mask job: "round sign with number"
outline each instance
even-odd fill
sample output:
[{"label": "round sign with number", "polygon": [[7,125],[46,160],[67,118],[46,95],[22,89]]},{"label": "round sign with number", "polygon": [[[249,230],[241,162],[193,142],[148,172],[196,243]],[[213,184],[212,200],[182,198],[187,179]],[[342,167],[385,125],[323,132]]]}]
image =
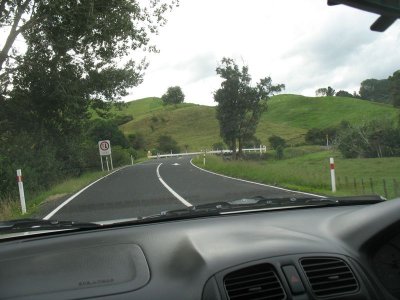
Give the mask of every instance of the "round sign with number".
[{"label": "round sign with number", "polygon": [[111,155],[111,148],[110,141],[108,140],[98,141],[100,155]]}]

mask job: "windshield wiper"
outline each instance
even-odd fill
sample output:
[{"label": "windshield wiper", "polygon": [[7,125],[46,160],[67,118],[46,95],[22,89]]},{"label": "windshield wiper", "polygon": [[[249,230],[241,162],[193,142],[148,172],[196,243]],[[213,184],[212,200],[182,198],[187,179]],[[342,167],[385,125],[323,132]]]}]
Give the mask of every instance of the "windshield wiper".
[{"label": "windshield wiper", "polygon": [[369,195],[367,196],[330,197],[323,198],[319,197],[267,197],[259,196],[224,202],[215,202],[188,207],[183,209],[164,211],[159,214],[140,218],[140,220],[145,220],[157,218],[167,218],[192,217],[216,215],[239,212],[246,210],[251,210],[292,207],[309,207],[332,206],[362,205],[375,204],[385,201],[386,199],[380,196],[374,195]]},{"label": "windshield wiper", "polygon": [[18,219],[16,220],[0,222],[0,234],[8,233],[21,232],[36,231],[59,230],[83,229],[94,228],[98,228],[103,226],[93,223],[65,221],[49,220],[33,219]]}]

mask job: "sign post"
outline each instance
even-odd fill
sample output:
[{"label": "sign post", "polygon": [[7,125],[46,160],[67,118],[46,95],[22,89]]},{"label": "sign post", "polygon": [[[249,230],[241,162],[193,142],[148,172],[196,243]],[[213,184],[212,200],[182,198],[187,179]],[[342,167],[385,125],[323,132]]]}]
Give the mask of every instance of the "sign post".
[{"label": "sign post", "polygon": [[113,170],[113,166],[111,150],[111,145],[109,140],[103,140],[98,142],[99,152],[101,158],[101,162],[102,170],[104,171],[103,161],[102,157],[105,156],[106,156],[106,162],[108,171],[109,171],[108,156],[110,156],[111,169]]},{"label": "sign post", "polygon": [[19,191],[20,199],[22,214],[25,214],[26,212],[26,205],[24,191],[23,183],[22,178],[22,174],[21,169],[18,169],[17,172],[17,179]]},{"label": "sign post", "polygon": [[330,161],[330,166],[331,178],[332,192],[336,192],[336,186],[335,173],[334,160],[331,156]]}]

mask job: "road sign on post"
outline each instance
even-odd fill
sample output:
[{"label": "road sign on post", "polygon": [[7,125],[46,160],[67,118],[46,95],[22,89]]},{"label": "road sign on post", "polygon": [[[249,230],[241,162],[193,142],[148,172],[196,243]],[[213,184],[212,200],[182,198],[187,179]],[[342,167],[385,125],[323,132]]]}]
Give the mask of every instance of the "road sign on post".
[{"label": "road sign on post", "polygon": [[111,155],[111,145],[109,140],[98,141],[99,151],[101,156]]},{"label": "road sign on post", "polygon": [[102,170],[104,170],[103,162],[102,157],[105,156],[106,156],[107,167],[109,171],[108,162],[108,156],[110,156],[111,168],[113,169],[111,146],[110,141],[108,140],[103,140],[98,142],[99,152],[101,159]]}]

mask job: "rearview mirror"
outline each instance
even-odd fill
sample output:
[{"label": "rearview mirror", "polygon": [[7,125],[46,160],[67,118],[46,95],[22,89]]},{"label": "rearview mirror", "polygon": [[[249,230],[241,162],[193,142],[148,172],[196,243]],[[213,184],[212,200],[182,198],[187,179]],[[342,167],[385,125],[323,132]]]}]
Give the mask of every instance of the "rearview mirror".
[{"label": "rearview mirror", "polygon": [[349,6],[366,11],[374,13],[381,15],[371,26],[371,30],[381,32],[385,31],[389,27],[395,22],[397,18],[400,18],[400,0],[328,0],[328,5],[332,6],[333,5],[343,4]]}]

